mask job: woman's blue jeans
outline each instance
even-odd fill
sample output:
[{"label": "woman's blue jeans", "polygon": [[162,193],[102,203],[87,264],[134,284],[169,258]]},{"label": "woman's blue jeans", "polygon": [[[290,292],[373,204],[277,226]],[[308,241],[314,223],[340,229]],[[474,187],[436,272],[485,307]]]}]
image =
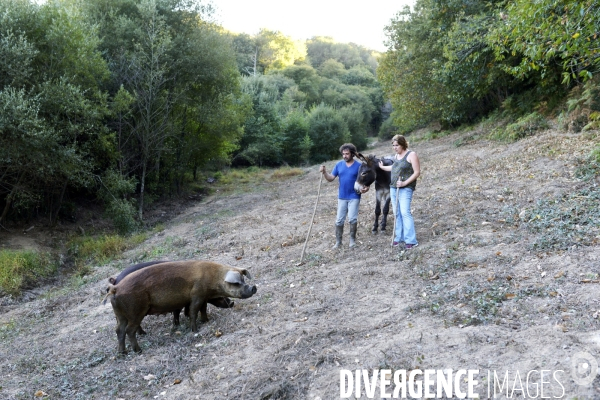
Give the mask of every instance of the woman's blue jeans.
[{"label": "woman's blue jeans", "polygon": [[[413,193],[413,189],[409,188],[394,188],[392,187],[390,191],[393,210],[396,219],[395,228],[395,237],[394,241],[399,242],[403,242],[407,244],[417,244],[416,233],[413,217],[411,213],[411,204]],[[399,212],[397,212],[397,206],[399,206]]]},{"label": "woman's blue jeans", "polygon": [[348,200],[338,199],[338,204],[336,222],[336,226],[343,226],[347,215],[349,224],[357,223],[358,212],[359,210],[360,199],[356,199]]}]

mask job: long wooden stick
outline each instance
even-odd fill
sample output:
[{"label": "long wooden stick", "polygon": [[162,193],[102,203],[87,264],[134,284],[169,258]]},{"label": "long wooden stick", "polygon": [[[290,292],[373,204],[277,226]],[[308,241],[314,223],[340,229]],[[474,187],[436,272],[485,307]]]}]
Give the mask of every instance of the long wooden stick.
[{"label": "long wooden stick", "polygon": [[300,260],[300,265],[303,261],[303,259],[305,252],[306,246],[309,238],[313,223],[317,208],[318,203],[320,196],[320,192],[323,175],[323,173],[320,173],[320,177],[317,196],[313,213],[309,227],[308,231],[303,248]]},{"label": "long wooden stick", "polygon": [[397,217],[399,213],[399,198],[398,194],[399,189],[400,188],[396,187],[396,209],[395,207],[396,212],[394,214],[394,224],[392,237],[391,241],[391,245],[393,248],[393,244],[395,237],[395,233]]}]

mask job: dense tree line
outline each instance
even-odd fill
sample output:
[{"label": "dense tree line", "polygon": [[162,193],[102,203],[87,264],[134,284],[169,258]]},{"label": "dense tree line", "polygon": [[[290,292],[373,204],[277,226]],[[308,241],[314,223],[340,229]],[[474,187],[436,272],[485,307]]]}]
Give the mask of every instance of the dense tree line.
[{"label": "dense tree line", "polygon": [[0,7],[0,224],[45,215],[54,223],[63,215],[73,215],[69,205],[76,198],[99,201],[121,231],[131,231],[143,218],[144,209],[154,198],[182,191],[186,183],[207,169],[235,165],[278,165],[322,161],[334,156],[340,143],[351,140],[363,148],[368,134],[375,134],[382,121],[383,94],[375,77],[377,61],[373,52],[352,44],[339,44],[322,37],[299,43],[278,32],[263,30],[254,35],[228,33],[212,21],[212,9],[195,0],[51,0],[41,4],[27,0],[1,0]]},{"label": "dense tree line", "polygon": [[[299,46],[291,46],[291,40],[280,36],[280,40],[288,40],[288,45],[278,45],[280,52],[273,52],[273,45],[264,50],[261,44],[267,42],[263,36],[277,37],[263,29],[255,38],[244,35],[244,43],[253,43],[237,50],[237,55],[243,54],[245,48],[247,57],[241,57],[239,68],[242,73],[242,92],[251,100],[251,111],[244,122],[244,131],[239,150],[234,153],[233,165],[277,165],[324,161],[336,156],[340,143],[351,141],[360,149],[365,149],[368,135],[376,135],[384,117],[383,113],[384,99],[382,90],[375,76],[377,61],[372,51],[353,44],[334,43],[330,38],[316,37],[304,43],[305,47],[304,53],[298,51]],[[265,62],[262,53],[277,61]],[[292,52],[290,56],[279,54],[286,51]]]},{"label": "dense tree line", "polygon": [[[393,120],[402,132],[406,132],[436,120],[448,126],[472,121],[494,110],[500,109],[517,114],[552,109],[565,100],[566,95],[573,89],[591,93],[598,87],[598,80],[594,78],[600,67],[600,4],[591,0],[542,0],[533,2],[525,0],[494,0],[487,2],[460,0],[417,0],[414,9],[406,8],[395,17],[386,29],[389,40],[389,50],[382,58],[378,71],[379,78],[394,107]],[[600,108],[588,105],[586,119],[594,121]]]}]

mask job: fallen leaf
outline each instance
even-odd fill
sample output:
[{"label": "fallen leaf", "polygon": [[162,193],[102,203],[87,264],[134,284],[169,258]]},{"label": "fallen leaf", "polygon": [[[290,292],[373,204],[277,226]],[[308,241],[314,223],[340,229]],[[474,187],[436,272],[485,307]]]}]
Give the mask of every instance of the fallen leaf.
[{"label": "fallen leaf", "polygon": [[151,374],[149,374],[143,377],[144,380],[155,380],[156,378],[157,377]]},{"label": "fallen leaf", "polygon": [[547,272],[546,274],[546,271],[543,271],[541,274],[541,276],[542,278],[546,276]]},{"label": "fallen leaf", "polygon": [[41,397],[48,396],[48,394],[40,390],[39,390],[35,392],[34,396],[37,397]]},{"label": "fallen leaf", "polygon": [[552,297],[558,296],[557,295],[558,293],[554,291],[547,293]]},{"label": "fallen leaf", "polygon": [[218,337],[222,336],[222,333],[218,328],[215,332],[215,336]]},{"label": "fallen leaf", "polygon": [[507,293],[505,296],[505,298],[509,300],[515,298],[516,296],[516,294],[511,293]]},{"label": "fallen leaf", "polygon": [[560,278],[560,277],[564,276],[564,271],[561,271],[557,273],[554,277],[556,279]]},{"label": "fallen leaf", "polygon": [[178,384],[179,384],[183,381],[180,379],[175,379],[173,384],[175,385]]},{"label": "fallen leaf", "polygon": [[471,263],[467,264],[467,267],[471,268],[475,268],[478,267],[478,264],[476,263]]},{"label": "fallen leaf", "polygon": [[506,278],[509,282],[510,281],[512,280],[512,276],[508,275],[510,276],[506,276]]},{"label": "fallen leaf", "polygon": [[499,256],[503,253],[499,251],[495,253],[497,254],[495,255]]},{"label": "fallen leaf", "polygon": [[487,279],[488,282],[490,282],[494,280],[495,280],[496,276],[495,278],[495,275],[491,275],[493,276],[489,276]]}]

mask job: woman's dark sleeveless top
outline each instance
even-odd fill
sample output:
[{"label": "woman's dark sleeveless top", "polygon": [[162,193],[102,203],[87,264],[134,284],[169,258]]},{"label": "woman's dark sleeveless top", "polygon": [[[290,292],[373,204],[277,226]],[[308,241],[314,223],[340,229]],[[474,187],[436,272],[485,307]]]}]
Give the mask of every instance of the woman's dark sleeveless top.
[{"label": "woman's dark sleeveless top", "polygon": [[[399,160],[394,160],[391,172],[391,182],[390,184],[391,188],[396,188],[396,183],[399,177],[403,181],[409,178],[414,172],[412,164],[407,161],[407,158],[411,151],[407,151],[407,152],[403,158]],[[413,192],[416,188],[416,180],[404,187],[412,188]]]}]

